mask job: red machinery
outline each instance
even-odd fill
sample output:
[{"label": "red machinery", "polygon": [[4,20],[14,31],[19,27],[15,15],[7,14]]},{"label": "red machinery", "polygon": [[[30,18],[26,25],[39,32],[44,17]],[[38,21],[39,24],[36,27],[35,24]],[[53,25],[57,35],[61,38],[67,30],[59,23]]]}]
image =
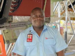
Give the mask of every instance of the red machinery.
[{"label": "red machinery", "polygon": [[[10,16],[30,16],[30,13],[32,9],[36,7],[40,7],[40,8],[44,9],[45,13],[46,18],[47,17],[50,17],[50,0],[0,0],[0,24],[5,22],[9,15]],[[2,4],[2,9],[1,7]],[[9,11],[10,11],[10,12],[9,13]]]}]

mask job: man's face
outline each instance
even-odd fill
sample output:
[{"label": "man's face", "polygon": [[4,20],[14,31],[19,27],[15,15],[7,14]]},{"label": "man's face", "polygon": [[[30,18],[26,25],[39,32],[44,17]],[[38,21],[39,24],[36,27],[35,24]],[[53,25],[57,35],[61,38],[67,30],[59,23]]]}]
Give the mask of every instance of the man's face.
[{"label": "man's face", "polygon": [[42,12],[38,10],[35,10],[31,15],[31,19],[30,17],[32,25],[35,27],[42,27],[44,24],[44,17]]}]

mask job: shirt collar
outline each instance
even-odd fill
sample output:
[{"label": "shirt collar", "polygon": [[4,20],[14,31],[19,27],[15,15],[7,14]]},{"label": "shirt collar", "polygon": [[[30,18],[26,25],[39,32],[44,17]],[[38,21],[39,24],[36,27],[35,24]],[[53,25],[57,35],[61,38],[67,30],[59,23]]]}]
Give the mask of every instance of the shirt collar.
[{"label": "shirt collar", "polygon": [[[34,31],[33,26],[31,26],[30,30],[32,31],[30,32],[35,32],[35,29]],[[47,26],[45,24],[43,30],[43,31],[47,30]]]}]

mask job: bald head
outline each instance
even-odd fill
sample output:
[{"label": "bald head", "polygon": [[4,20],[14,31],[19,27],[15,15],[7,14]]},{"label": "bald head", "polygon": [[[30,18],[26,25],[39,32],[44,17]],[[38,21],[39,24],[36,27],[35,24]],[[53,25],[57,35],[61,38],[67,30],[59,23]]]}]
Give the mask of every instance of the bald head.
[{"label": "bald head", "polygon": [[41,8],[37,7],[35,8],[31,11],[31,14],[35,12],[36,11],[40,11],[43,15],[44,16],[45,16],[43,10]]}]

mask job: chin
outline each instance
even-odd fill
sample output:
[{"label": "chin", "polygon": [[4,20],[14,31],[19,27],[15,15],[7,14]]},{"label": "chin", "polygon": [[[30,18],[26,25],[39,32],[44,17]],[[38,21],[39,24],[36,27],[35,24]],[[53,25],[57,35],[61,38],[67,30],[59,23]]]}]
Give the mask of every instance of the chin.
[{"label": "chin", "polygon": [[43,27],[43,25],[38,25],[40,26],[34,26],[37,27]]}]

